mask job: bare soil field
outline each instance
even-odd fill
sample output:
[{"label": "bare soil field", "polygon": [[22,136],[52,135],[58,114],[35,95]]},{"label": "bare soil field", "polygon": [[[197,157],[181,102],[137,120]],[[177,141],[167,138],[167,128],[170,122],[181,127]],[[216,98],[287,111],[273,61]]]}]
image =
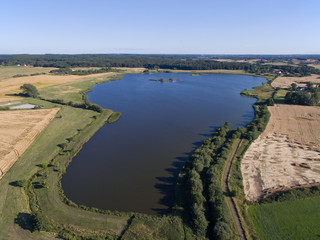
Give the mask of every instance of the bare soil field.
[{"label": "bare soil field", "polygon": [[5,174],[25,151],[31,144],[35,139],[38,134],[45,128],[54,117],[59,110],[57,107],[53,109],[27,110],[7,111],[1,111],[0,114],[0,179]]},{"label": "bare soil field", "polygon": [[[305,77],[279,77],[274,80],[271,85],[276,88],[276,87],[285,88],[290,88],[292,83],[296,83],[299,87],[305,87],[307,82],[318,83],[320,83],[320,75],[313,74],[313,75]],[[305,83],[300,83],[303,82]]]},{"label": "bare soil field", "polygon": [[241,170],[243,177],[244,190],[247,200],[256,201],[275,192],[306,185],[320,184],[320,107],[288,105],[278,105],[270,107],[271,117],[266,129],[251,145],[243,157],[241,165]]}]

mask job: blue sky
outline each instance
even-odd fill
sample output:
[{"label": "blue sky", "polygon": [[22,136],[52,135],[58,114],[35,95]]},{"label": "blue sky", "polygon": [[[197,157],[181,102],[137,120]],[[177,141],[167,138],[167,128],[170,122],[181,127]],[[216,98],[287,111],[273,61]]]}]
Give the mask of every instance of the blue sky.
[{"label": "blue sky", "polygon": [[0,54],[38,53],[128,53],[211,54],[320,54],[320,0],[192,0],[164,0],[160,1],[140,0],[56,0],[52,1],[42,0],[0,0]]}]

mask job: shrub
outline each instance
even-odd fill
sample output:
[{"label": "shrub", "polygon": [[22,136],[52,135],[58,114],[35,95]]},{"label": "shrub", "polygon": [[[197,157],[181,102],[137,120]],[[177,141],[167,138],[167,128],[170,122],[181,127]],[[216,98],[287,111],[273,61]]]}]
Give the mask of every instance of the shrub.
[{"label": "shrub", "polygon": [[223,222],[217,222],[214,228],[214,234],[216,237],[216,239],[227,240],[227,239],[231,239],[233,235],[232,231],[227,223]]},{"label": "shrub", "polygon": [[33,214],[32,213],[32,218],[33,230],[36,231],[49,231],[51,230],[51,226],[49,222],[43,214],[39,211],[38,211]]},{"label": "shrub", "polygon": [[34,85],[30,84],[24,84],[19,88],[23,90],[22,94],[29,97],[37,98],[39,95],[37,88]]},{"label": "shrub", "polygon": [[63,149],[64,149],[68,146],[67,145],[66,143],[60,143],[62,144],[58,144],[58,148],[59,147]]}]

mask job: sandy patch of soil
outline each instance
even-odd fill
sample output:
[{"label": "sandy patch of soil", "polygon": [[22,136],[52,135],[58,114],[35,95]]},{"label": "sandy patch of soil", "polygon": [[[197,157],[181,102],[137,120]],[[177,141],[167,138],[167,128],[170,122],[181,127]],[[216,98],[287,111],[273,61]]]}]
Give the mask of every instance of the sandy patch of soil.
[{"label": "sandy patch of soil", "polygon": [[247,200],[256,201],[276,191],[307,185],[320,184],[320,107],[315,107],[288,105],[277,105],[270,108],[271,117],[266,129],[251,145],[245,154],[242,160],[241,167],[243,178],[244,189]]},{"label": "sandy patch of soil", "polygon": [[54,117],[59,110],[57,107],[53,109],[27,110],[7,111],[1,111],[0,114],[0,178],[5,174],[32,143],[40,132],[45,128]]},{"label": "sandy patch of soil", "polygon": [[271,85],[276,88],[276,87],[285,88],[290,88],[292,83],[296,83],[299,87],[304,87],[307,85],[299,82],[307,82],[320,83],[320,75],[313,74],[313,75],[305,77],[279,77],[274,80]]}]

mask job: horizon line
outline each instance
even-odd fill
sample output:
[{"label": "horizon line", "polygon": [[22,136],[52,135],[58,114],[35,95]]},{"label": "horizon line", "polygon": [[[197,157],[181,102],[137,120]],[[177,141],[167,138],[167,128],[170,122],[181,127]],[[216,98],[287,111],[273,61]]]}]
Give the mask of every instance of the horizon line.
[{"label": "horizon line", "polygon": [[239,53],[212,54],[192,53],[11,53],[0,53],[0,56],[8,55],[6,56],[15,55],[179,55],[184,56],[184,55],[205,56],[314,56],[319,55],[320,57],[320,53],[304,53],[306,54],[300,53],[292,53],[288,54],[280,53],[269,53],[271,54],[263,53],[243,53],[239,54]]}]

